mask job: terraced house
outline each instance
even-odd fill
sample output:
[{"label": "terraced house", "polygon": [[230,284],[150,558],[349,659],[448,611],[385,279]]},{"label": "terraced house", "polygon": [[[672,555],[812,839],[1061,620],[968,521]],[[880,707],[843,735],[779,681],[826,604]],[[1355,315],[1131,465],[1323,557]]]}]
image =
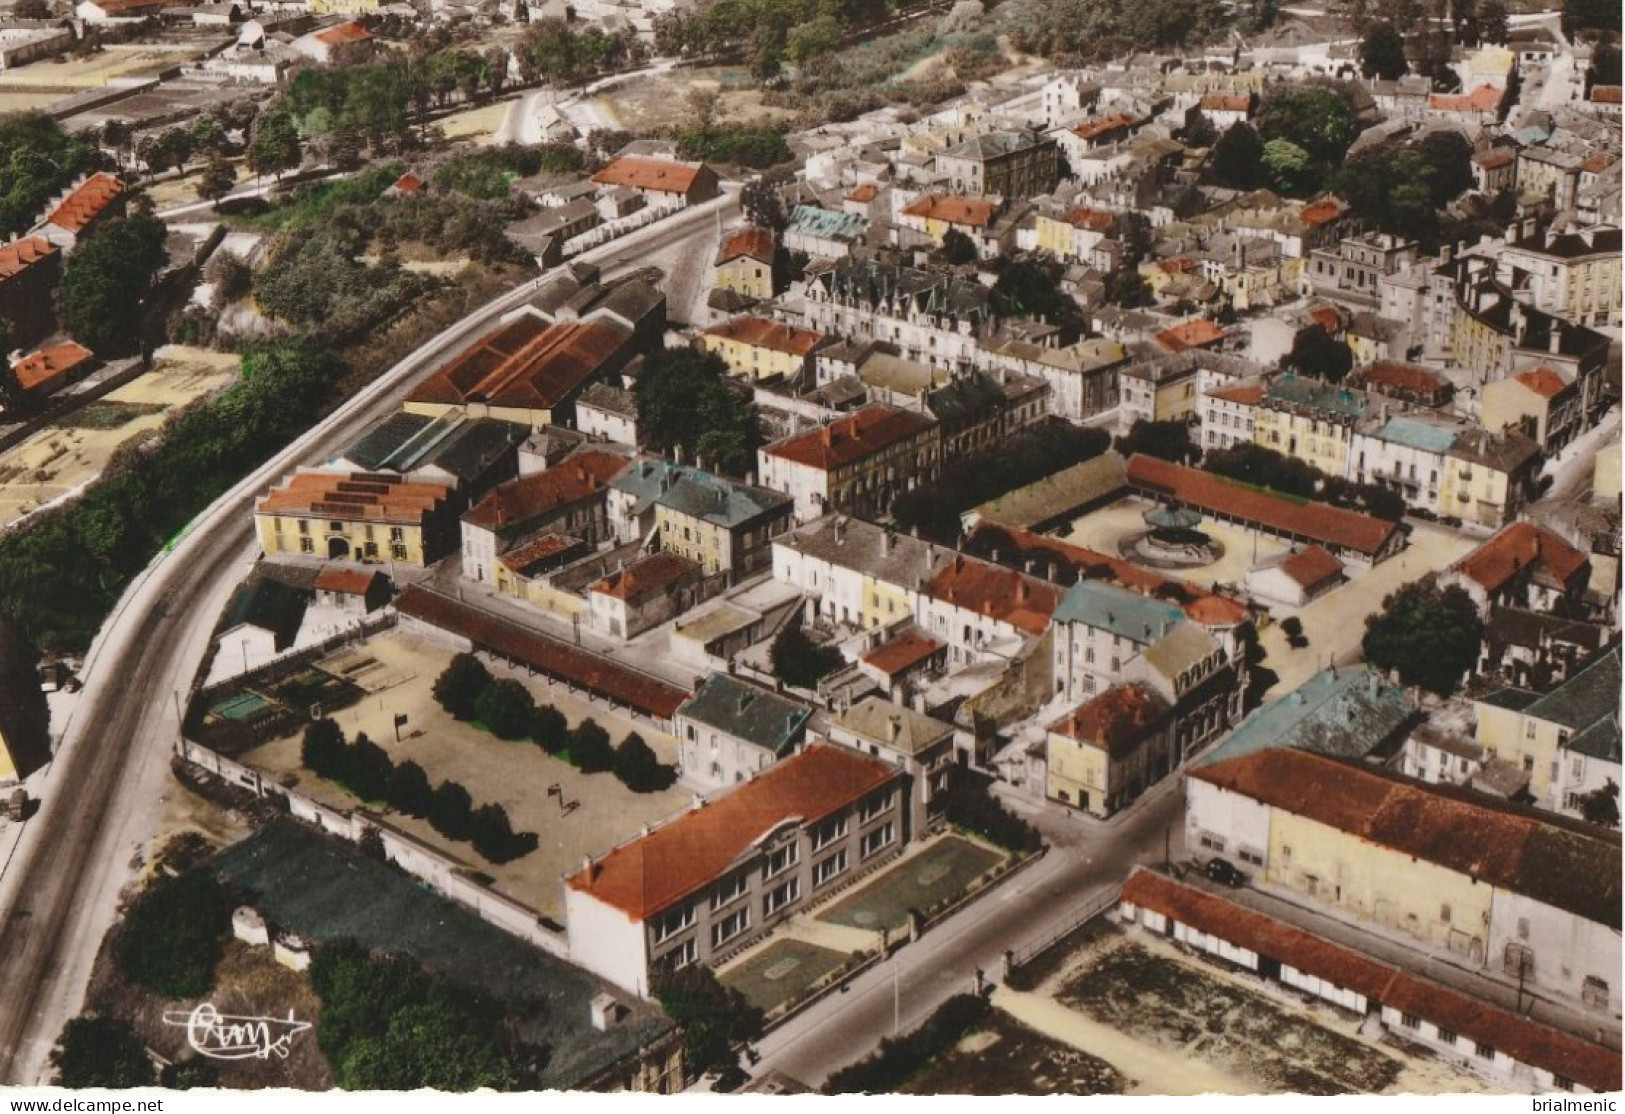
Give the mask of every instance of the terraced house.
[{"label": "terraced house", "polygon": [[807,281],[805,316],[811,328],[850,341],[881,341],[894,345],[903,357],[935,367],[975,367],[979,341],[991,337],[1001,317],[990,290],[974,280],[900,265],[848,258],[810,269]]},{"label": "terraced house", "polygon": [[388,475],[300,471],[260,499],[255,508],[255,526],[261,550],[270,557],[287,555],[426,566],[456,549],[457,524],[453,489],[444,484],[412,482]]},{"label": "terraced house", "polygon": [[860,515],[886,514],[895,496],[936,479],[942,460],[939,426],[928,416],[884,405],[870,405],[815,430],[778,441],[758,451],[760,477],[766,487],[793,497],[797,521],[809,521],[833,510]]},{"label": "terraced house", "polygon": [[826,341],[824,335],[812,330],[798,329],[764,318],[743,315],[707,330],[699,336],[698,343],[703,350],[718,355],[733,374],[751,381],[782,380],[793,385],[812,381],[814,352]]},{"label": "terraced house", "polygon": [[678,771],[684,782],[704,790],[719,789],[749,780],[782,759],[790,757],[804,740],[813,709],[792,698],[773,692],[728,673],[712,673],[678,711],[673,728],[678,740]]},{"label": "terraced house", "polygon": [[655,971],[717,962],[742,948],[808,904],[840,889],[854,874],[899,852],[905,835],[908,805],[897,768],[837,746],[814,745],[766,770],[757,777],[590,861],[563,882],[571,960],[631,993],[648,999]]}]

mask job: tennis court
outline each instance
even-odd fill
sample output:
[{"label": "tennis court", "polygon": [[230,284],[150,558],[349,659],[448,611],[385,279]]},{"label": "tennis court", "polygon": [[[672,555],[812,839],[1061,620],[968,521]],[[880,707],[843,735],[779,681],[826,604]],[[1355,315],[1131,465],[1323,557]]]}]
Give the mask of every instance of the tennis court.
[{"label": "tennis court", "polygon": [[268,702],[258,694],[250,691],[241,691],[214,705],[211,709],[211,714],[233,722],[243,722],[253,718],[269,707]]},{"label": "tennis court", "polygon": [[925,914],[962,894],[973,881],[1003,860],[1004,856],[958,836],[947,836],[919,854],[906,858],[819,915],[817,919],[834,924],[874,930],[893,930],[906,926],[911,908]]}]

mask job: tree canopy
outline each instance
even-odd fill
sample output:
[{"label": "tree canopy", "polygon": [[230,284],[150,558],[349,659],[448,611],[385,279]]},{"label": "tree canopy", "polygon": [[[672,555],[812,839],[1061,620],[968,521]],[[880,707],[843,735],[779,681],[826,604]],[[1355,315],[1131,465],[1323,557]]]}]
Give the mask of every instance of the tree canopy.
[{"label": "tree canopy", "polygon": [[[1318,86],[1282,85],[1273,87],[1262,98],[1256,119],[1257,133],[1264,146],[1261,155],[1268,160],[1271,141],[1280,141],[1275,150],[1275,166],[1269,167],[1280,189],[1283,175],[1289,175],[1295,192],[1307,192],[1315,189],[1326,174],[1341,162],[1357,131],[1353,112],[1345,100],[1333,89]],[[1303,153],[1301,169],[1292,148]]]},{"label": "tree canopy", "polygon": [[1483,628],[1476,606],[1466,592],[1456,586],[1441,590],[1432,582],[1418,582],[1407,585],[1385,599],[1382,611],[1367,618],[1362,648],[1367,661],[1382,670],[1396,670],[1402,683],[1415,684],[1446,697],[1452,694],[1478,659]]},{"label": "tree canopy", "polygon": [[1308,376],[1315,376],[1334,383],[1342,381],[1353,367],[1353,353],[1345,342],[1333,339],[1319,323],[1310,322],[1296,332],[1291,349],[1280,361],[1283,368]]},{"label": "tree canopy", "polygon": [[469,720],[475,718],[479,699],[493,678],[484,663],[472,653],[464,652],[455,655],[433,684],[432,694],[441,707],[456,719]]},{"label": "tree canopy", "polygon": [[207,870],[197,869],[175,878],[157,881],[138,898],[125,919],[117,954],[119,969],[127,980],[166,998],[196,998],[210,990],[230,916],[230,899],[219,882]]},{"label": "tree canopy", "polygon": [[83,138],[68,136],[55,121],[39,113],[26,113],[0,117],[0,240],[9,239],[31,228],[39,218],[47,202],[78,177],[101,166],[101,157],[95,146]]},{"label": "tree canopy", "polygon": [[693,1075],[735,1063],[733,1046],[759,1038],[763,1030],[763,1011],[750,1005],[739,991],[722,985],[708,967],[695,963],[675,972],[657,971],[652,989],[663,1010],[683,1031],[685,1068]]},{"label": "tree canopy", "polygon": [[55,1085],[71,1089],[96,1088],[123,1089],[153,1086],[156,1082],[155,1071],[142,1043],[128,1021],[108,1016],[79,1016],[67,1023],[50,1058],[55,1071]]},{"label": "tree canopy", "polygon": [[1189,464],[1200,456],[1201,451],[1191,438],[1189,425],[1185,420],[1151,421],[1137,418],[1128,434],[1119,439],[1117,450],[1125,458],[1140,453],[1181,464]]},{"label": "tree canopy", "polygon": [[754,469],[760,439],[755,410],[748,396],[727,383],[727,367],[718,356],[686,349],[666,349],[648,356],[634,387],[640,425],[653,451],[669,454],[680,445],[691,459],[702,458],[708,467],[739,476]]},{"label": "tree canopy", "polygon": [[141,348],[143,303],[155,276],[167,259],[165,225],[151,216],[133,215],[112,221],[89,238],[72,256],[63,277],[62,296],[64,323],[77,340],[104,358],[130,354]]},{"label": "tree canopy", "polygon": [[1404,38],[1389,22],[1376,22],[1368,28],[1360,43],[1359,56],[1362,76],[1393,81],[1408,71]]},{"label": "tree canopy", "polygon": [[838,650],[815,644],[797,622],[786,626],[775,639],[770,650],[771,663],[774,676],[794,687],[815,690],[823,678],[840,667],[844,660]]},{"label": "tree canopy", "polygon": [[1248,190],[1261,187],[1264,183],[1263,144],[1252,125],[1243,120],[1233,124],[1220,136],[1211,153],[1207,172],[1214,184],[1228,188]]}]

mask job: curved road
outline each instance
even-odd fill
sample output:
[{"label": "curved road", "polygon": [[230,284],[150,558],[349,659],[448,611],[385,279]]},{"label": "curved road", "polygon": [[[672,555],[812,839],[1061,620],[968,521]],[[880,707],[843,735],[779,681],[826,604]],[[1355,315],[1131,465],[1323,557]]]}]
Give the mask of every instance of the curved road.
[{"label": "curved road", "polygon": [[[535,291],[533,283],[502,295],[432,339],[207,509],[173,553],[159,558],[128,590],[87,657],[87,681],[43,786],[41,810],[30,822],[0,885],[0,1081],[28,1085],[44,1081],[49,1051],[66,1020],[79,1013],[96,951],[116,915],[119,892],[134,876],[140,850],[161,815],[170,753],[178,728],[179,695],[188,691],[225,601],[253,554],[252,503],[265,487],[298,464],[328,457],[396,408],[416,379]],[[730,194],[584,254],[581,259],[603,263],[639,258],[689,237],[710,234],[721,210],[724,221],[738,206],[737,195]]]}]

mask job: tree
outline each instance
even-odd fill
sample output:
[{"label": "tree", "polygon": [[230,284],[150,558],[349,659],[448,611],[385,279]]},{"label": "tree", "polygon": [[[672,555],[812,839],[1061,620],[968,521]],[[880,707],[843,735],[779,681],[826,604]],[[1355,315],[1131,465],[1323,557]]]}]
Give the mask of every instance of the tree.
[{"label": "tree", "polygon": [[1219,140],[1220,134],[1211,119],[1198,108],[1193,108],[1187,112],[1185,126],[1176,137],[1189,148],[1212,148]]},{"label": "tree", "polygon": [[662,349],[645,357],[645,365],[634,386],[641,428],[647,431],[650,449],[669,454],[679,446],[705,460],[708,466],[739,476],[754,468],[760,435],[751,398],[727,383],[726,366],[717,355],[686,349]]},{"label": "tree", "polygon": [[1285,140],[1302,149],[1317,166],[1328,167],[1342,159],[1355,134],[1354,116],[1347,103],[1331,89],[1314,86],[1281,85],[1271,88],[1261,102],[1257,118],[1257,136],[1266,143],[1273,139]]},{"label": "tree", "polygon": [[1247,122],[1237,122],[1229,127],[1218,140],[1211,153],[1208,168],[1209,177],[1214,184],[1227,188],[1248,190],[1260,187],[1263,183],[1263,144],[1256,130]]},{"label": "tree", "polygon": [[761,1036],[764,1021],[762,1010],[749,1004],[738,990],[723,986],[708,967],[694,962],[675,972],[658,970],[653,981],[654,994],[663,1010],[683,1032],[685,1069],[691,1076],[735,1063],[733,1050],[736,1045],[756,1040]]},{"label": "tree", "polygon": [[387,797],[389,781],[393,771],[393,762],[383,748],[362,733],[350,744],[346,758],[345,784],[358,797],[365,801],[384,801]]},{"label": "tree", "polygon": [[492,803],[480,807],[473,812],[470,824],[470,834],[473,847],[483,858],[495,863],[507,862],[515,856],[516,837],[505,809],[500,804]]},{"label": "tree", "polygon": [[1619,807],[1620,787],[1609,778],[1605,785],[1581,796],[1579,802],[1582,818],[1588,822],[1611,828],[1619,827],[1621,818]]},{"label": "tree", "polygon": [[1442,591],[1430,581],[1409,584],[1385,599],[1382,612],[1368,617],[1362,647],[1367,661],[1383,670],[1396,670],[1402,683],[1415,684],[1444,696],[1452,694],[1478,659],[1483,627],[1475,604],[1463,590],[1455,586]]},{"label": "tree", "polygon": [[1074,333],[1082,327],[1082,313],[1076,301],[1059,286],[1060,264],[1020,259],[1005,266],[994,285],[994,295],[1013,313],[1038,318]]},{"label": "tree", "polygon": [[813,642],[799,624],[793,623],[784,628],[772,645],[770,655],[774,676],[792,686],[807,689],[816,689],[820,681],[843,664],[842,655],[832,647],[821,647]]},{"label": "tree", "polygon": [[1371,25],[1360,43],[1359,56],[1362,75],[1367,78],[1377,78],[1383,80],[1394,80],[1408,72],[1404,39],[1390,23],[1379,22]]},{"label": "tree", "polygon": [[190,1056],[169,1064],[159,1074],[159,1086],[173,1090],[212,1089],[220,1087],[220,1073],[215,1063],[198,1056]]},{"label": "tree", "polygon": [[637,793],[655,792],[668,788],[675,780],[675,770],[659,763],[657,756],[639,734],[633,732],[628,734],[615,750],[613,771],[618,779],[628,788]]},{"label": "tree", "polygon": [[755,226],[781,232],[787,227],[789,220],[780,189],[791,176],[789,172],[781,170],[770,170],[755,176],[744,185],[740,193],[740,200],[748,221]]},{"label": "tree", "polygon": [[68,332],[99,356],[110,357],[136,352],[140,346],[143,302],[155,275],[167,259],[165,225],[150,217],[134,215],[113,221],[79,247],[69,262],[62,283],[63,316]]},{"label": "tree", "polygon": [[719,90],[702,85],[695,85],[689,89],[686,100],[695,127],[702,132],[709,132],[715,122],[720,96]]},{"label": "tree", "polygon": [[468,720],[476,718],[478,701],[493,679],[488,669],[474,654],[465,652],[455,656],[433,684],[432,694],[441,707],[456,719]]},{"label": "tree", "polygon": [[1296,144],[1283,139],[1271,139],[1263,146],[1262,161],[1269,176],[1271,186],[1278,192],[1290,195],[1312,192],[1319,182],[1319,175],[1307,152]]},{"label": "tree", "polygon": [[1622,76],[1622,54],[1618,45],[1610,41],[1598,42],[1593,49],[1592,59],[1585,76],[1586,88],[1588,92],[1597,85],[1620,85]]},{"label": "tree", "polygon": [[157,881],[139,896],[126,918],[118,945],[117,957],[120,973],[131,983],[170,999],[197,998],[211,988],[224,934],[229,927],[231,904],[225,891],[213,875],[201,868],[174,878]]},{"label": "tree", "polygon": [[476,718],[500,739],[515,740],[525,738],[533,725],[535,712],[534,699],[522,683],[512,679],[494,680],[486,686],[476,701]]},{"label": "tree", "polygon": [[469,838],[472,813],[472,800],[465,788],[455,782],[445,781],[435,788],[427,819],[435,830],[450,839],[463,840]]},{"label": "tree", "polygon": [[236,184],[235,172],[228,161],[219,153],[211,155],[197,183],[197,193],[200,198],[214,203],[218,207],[218,202],[228,194]]},{"label": "tree", "polygon": [[291,116],[286,110],[267,112],[258,119],[248,148],[246,161],[249,169],[257,175],[273,174],[279,178],[281,173],[298,167],[302,159],[302,149],[297,129]]},{"label": "tree", "polygon": [[1190,425],[1185,420],[1151,421],[1137,418],[1128,434],[1119,439],[1117,449],[1125,458],[1140,453],[1181,464],[1188,464],[1200,456],[1200,450],[1190,437]]},{"label": "tree", "polygon": [[302,765],[317,776],[331,780],[341,780],[347,768],[347,743],[342,729],[334,720],[325,717],[310,722],[304,733],[301,751]]},{"label": "tree", "polygon": [[530,728],[530,738],[545,751],[550,754],[556,754],[570,745],[570,733],[567,718],[552,705],[542,705],[535,709]]},{"label": "tree", "polygon": [[944,233],[937,254],[944,263],[954,267],[974,263],[978,258],[978,252],[975,243],[968,235],[956,228],[949,228]]},{"label": "tree", "polygon": [[35,403],[34,397],[23,385],[10,359],[13,348],[12,332],[8,321],[0,316],[0,403],[11,420],[26,416],[33,410]]},{"label": "tree", "polygon": [[1333,339],[1320,324],[1311,322],[1298,330],[1294,337],[1292,348],[1282,360],[1282,368],[1306,375],[1319,377],[1335,383],[1343,380],[1352,368],[1353,356],[1347,344]]},{"label": "tree", "polygon": [[398,811],[416,817],[426,817],[433,807],[434,793],[426,773],[416,762],[409,760],[395,766],[389,776],[385,796],[387,803]]},{"label": "tree", "polygon": [[1573,38],[1580,32],[1589,30],[1620,31],[1620,9],[1610,0],[1563,0],[1561,8],[1561,25],[1564,35]]},{"label": "tree", "polygon": [[17,0],[12,9],[12,17],[21,20],[48,20],[53,16],[49,0]]},{"label": "tree", "polygon": [[589,717],[581,722],[572,732],[569,750],[574,765],[584,773],[590,774],[608,771],[614,766],[614,756],[607,731],[593,719]]},{"label": "tree", "polygon": [[1508,9],[1504,0],[1484,0],[1478,11],[1477,21],[1479,36],[1482,41],[1498,45],[1504,45],[1508,36]]},{"label": "tree", "polygon": [[122,1019],[104,1016],[79,1016],[68,1022],[49,1058],[56,1073],[54,1083],[59,1086],[74,1089],[99,1087],[117,1089],[153,1086],[156,1081],[153,1065],[130,1023]]}]

